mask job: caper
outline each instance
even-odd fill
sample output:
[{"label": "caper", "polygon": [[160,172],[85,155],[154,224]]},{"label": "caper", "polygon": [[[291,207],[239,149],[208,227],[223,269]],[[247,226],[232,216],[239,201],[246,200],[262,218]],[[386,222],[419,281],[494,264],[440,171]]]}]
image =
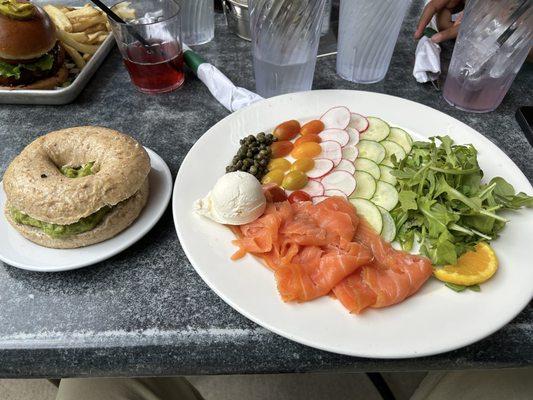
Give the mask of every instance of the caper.
[{"label": "caper", "polygon": [[249,170],[251,172],[249,173],[256,174],[258,172],[258,168],[254,165],[252,166],[251,166]]},{"label": "caper", "polygon": [[244,167],[248,167],[250,165],[250,161],[248,159],[244,159],[246,160],[243,160],[241,166]]},{"label": "caper", "polygon": [[248,150],[246,154],[247,159],[248,158],[252,158],[254,154],[253,153],[251,150]]},{"label": "caper", "polygon": [[261,159],[259,163],[262,167],[263,165],[263,167],[268,165],[268,160],[266,159]]}]

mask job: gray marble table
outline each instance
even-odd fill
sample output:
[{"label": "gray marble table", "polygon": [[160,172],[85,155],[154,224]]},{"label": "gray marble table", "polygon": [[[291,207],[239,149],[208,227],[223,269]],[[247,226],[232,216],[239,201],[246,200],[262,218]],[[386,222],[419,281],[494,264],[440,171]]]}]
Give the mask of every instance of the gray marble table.
[{"label": "gray marble table", "polygon": [[[27,272],[0,263],[0,377],[119,376],[329,371],[367,371],[516,367],[533,364],[533,308],[531,304],[507,326],[480,342],[453,352],[418,359],[382,360],[347,357],[316,350],[287,340],[252,323],[223,302],[200,279],[185,256],[176,236],[169,208],[158,224],[137,244],[109,260],[94,266],[73,272],[48,274]],[[68,126],[90,124],[108,126],[128,133],[163,156],[175,176],[185,155],[197,139],[210,127],[229,113],[211,97],[207,89],[190,73],[182,90],[167,95],[147,96],[134,91],[116,48],[107,59],[78,99],[68,106],[0,106],[0,176],[14,156],[29,142],[44,133]],[[466,123],[484,134],[510,156],[531,181],[533,177],[533,152],[514,119],[514,112],[519,105],[532,104],[533,68],[527,66],[521,71],[504,101],[497,111],[487,114],[469,114],[451,108],[431,86],[417,84],[411,76],[415,43],[411,37],[416,19],[420,12],[420,1],[415,1],[404,24],[389,72],[383,82],[366,86],[349,83],[336,76],[334,56],[318,60],[314,89],[359,89],[391,94],[419,102],[443,111]],[[196,49],[224,71],[236,84],[253,89],[254,85],[249,44],[227,33],[221,16],[217,16],[216,40]]]}]

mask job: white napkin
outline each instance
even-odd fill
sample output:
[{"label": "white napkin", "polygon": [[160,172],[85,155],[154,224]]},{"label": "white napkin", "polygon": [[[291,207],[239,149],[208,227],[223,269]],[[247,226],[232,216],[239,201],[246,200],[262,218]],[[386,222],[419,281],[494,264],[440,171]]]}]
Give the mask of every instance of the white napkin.
[{"label": "white napkin", "polygon": [[198,67],[197,74],[198,78],[207,86],[213,96],[230,111],[233,112],[249,105],[263,99],[261,96],[244,88],[235,86],[220,70],[211,64],[207,63],[203,63]]},{"label": "white napkin", "polygon": [[429,37],[423,36],[419,41],[415,53],[415,62],[413,71],[413,75],[418,82],[423,83],[436,80],[440,74],[441,70],[440,55],[441,49],[439,45],[431,41]]}]

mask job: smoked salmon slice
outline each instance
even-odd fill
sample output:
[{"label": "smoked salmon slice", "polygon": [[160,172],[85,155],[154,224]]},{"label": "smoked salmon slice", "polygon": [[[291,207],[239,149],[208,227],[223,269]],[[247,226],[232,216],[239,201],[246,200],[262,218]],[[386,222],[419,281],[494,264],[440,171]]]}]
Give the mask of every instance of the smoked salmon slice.
[{"label": "smoked salmon slice", "polygon": [[310,202],[290,203],[286,201],[268,203],[265,213],[257,220],[239,227],[231,227],[237,238],[233,243],[239,248],[231,258],[238,259],[249,253],[261,258],[273,272],[281,298],[287,302],[305,302],[333,293],[350,312],[359,313],[369,307],[378,308],[398,303],[416,292],[432,273],[432,267],[428,259],[396,250],[381,238],[356,211],[352,204],[340,197],[331,197],[315,205]]},{"label": "smoked salmon slice", "polygon": [[366,221],[362,218],[354,238],[370,248],[375,258],[373,262],[348,277],[333,289],[334,294],[350,312],[359,313],[368,307],[380,308],[399,303],[418,291],[431,275],[433,270],[429,259],[396,250],[371,228]]}]

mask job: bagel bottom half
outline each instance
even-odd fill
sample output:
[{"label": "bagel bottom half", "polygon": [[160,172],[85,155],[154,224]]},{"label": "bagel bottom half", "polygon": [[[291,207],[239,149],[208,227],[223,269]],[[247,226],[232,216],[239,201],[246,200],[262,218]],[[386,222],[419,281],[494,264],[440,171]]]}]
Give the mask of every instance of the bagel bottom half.
[{"label": "bagel bottom half", "polygon": [[42,246],[52,248],[64,249],[84,247],[104,241],[113,237],[131,225],[137,219],[147,202],[149,193],[149,183],[147,177],[140,189],[132,196],[113,207],[100,223],[92,230],[63,238],[54,238],[48,235],[38,228],[22,224],[14,221],[9,210],[9,204],[6,204],[5,211],[6,218],[17,231],[30,241]]}]

